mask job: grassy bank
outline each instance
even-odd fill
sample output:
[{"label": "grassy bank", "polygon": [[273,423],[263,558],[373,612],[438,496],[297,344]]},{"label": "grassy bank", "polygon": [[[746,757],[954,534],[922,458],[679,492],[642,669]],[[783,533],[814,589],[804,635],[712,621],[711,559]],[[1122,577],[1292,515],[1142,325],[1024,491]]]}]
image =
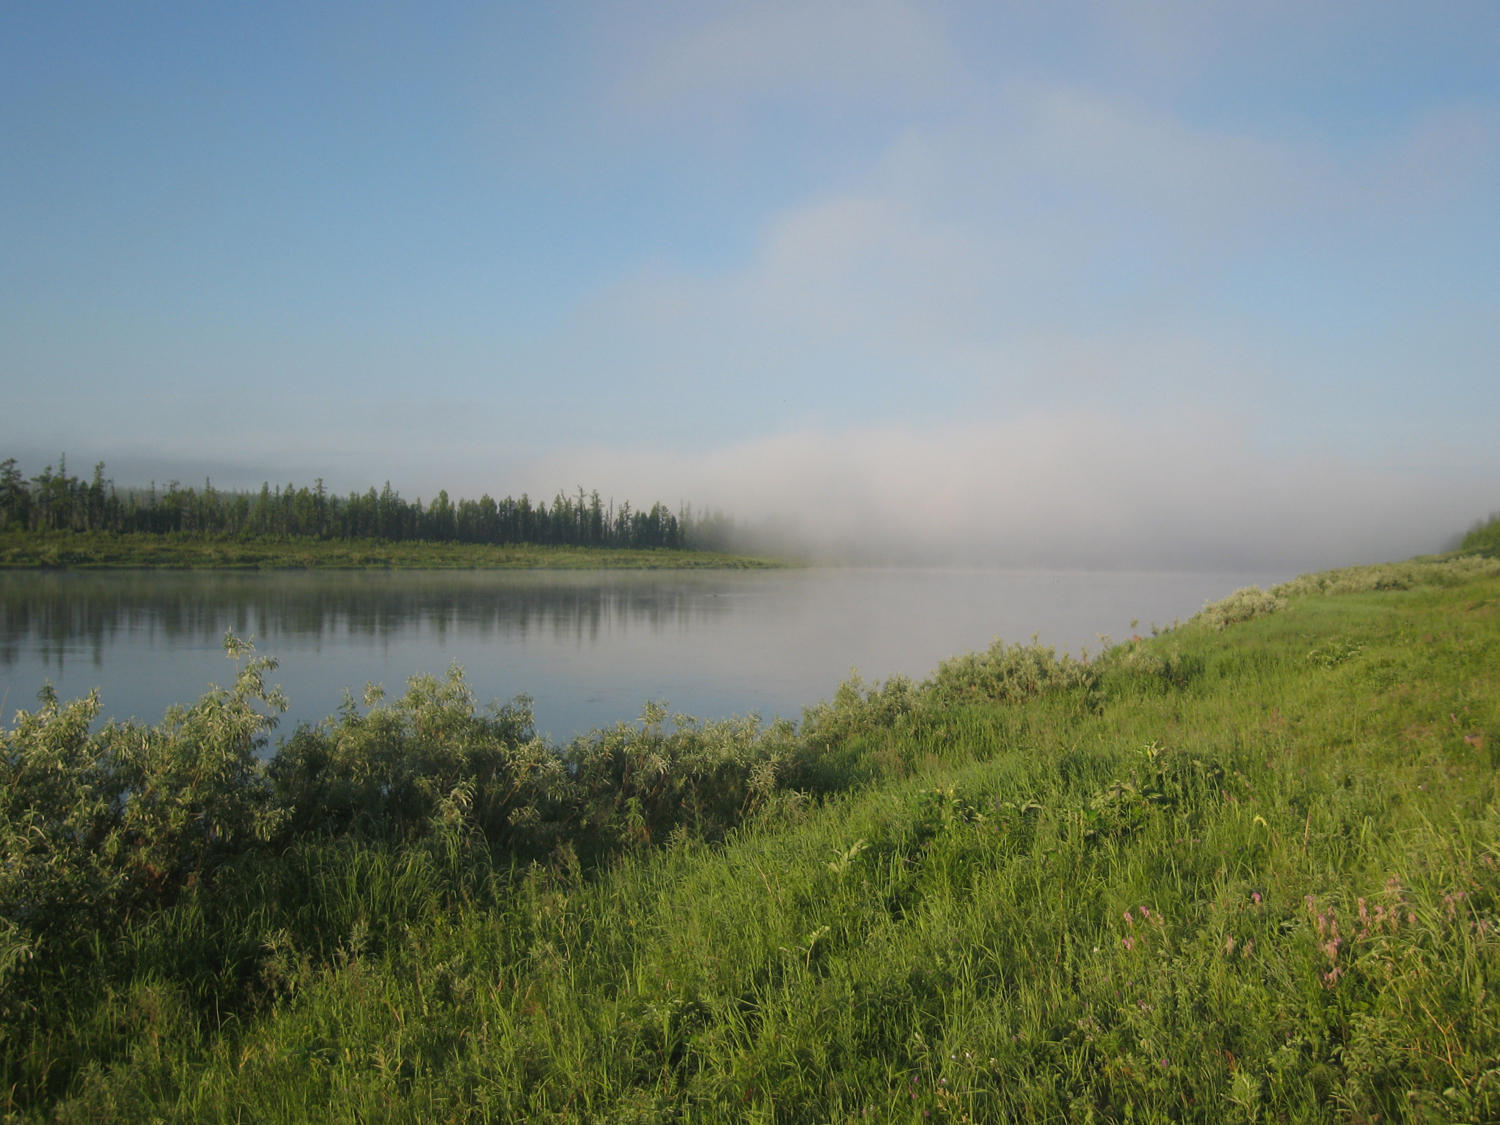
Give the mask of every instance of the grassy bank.
[{"label": "grassy bank", "polygon": [[774,561],[702,551],[521,545],[513,546],[415,541],[322,540],[303,537],[255,538],[140,533],[117,535],[105,532],[0,532],[0,568],[110,569],[115,568],[212,569],[383,568],[478,569],[681,569],[766,568],[788,565]]},{"label": "grassy bank", "polygon": [[236,684],[159,727],[88,731],[93,703],[47,704],[7,736],[0,974],[6,1107],[23,1119],[215,1121],[1497,1121],[1500,1108],[1500,563],[1461,561],[1339,571],[1231,596],[1172,633],[1122,644],[1087,662],[1003,644],[944,663],[926,682],[849,683],[796,728],[733,722],[667,728],[659,711],[559,749],[536,742],[523,706],[477,712],[459,677],[416,681],[401,701],[371,700],[288,740],[267,770],[257,765],[269,668],[249,661]]}]

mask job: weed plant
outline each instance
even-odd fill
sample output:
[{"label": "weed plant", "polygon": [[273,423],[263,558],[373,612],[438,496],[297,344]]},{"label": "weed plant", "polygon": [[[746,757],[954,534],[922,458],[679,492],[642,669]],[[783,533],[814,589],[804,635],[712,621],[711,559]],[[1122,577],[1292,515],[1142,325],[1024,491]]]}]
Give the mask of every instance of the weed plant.
[{"label": "weed plant", "polygon": [[111,725],[89,734],[99,701],[43,702],[4,736],[0,967],[6,1107],[16,1120],[303,1121],[1500,1121],[1500,849],[1499,576],[1482,565],[1312,575],[1264,594],[1239,593],[1165,635],[1113,645],[1090,660],[1004,643],[945,663],[927,681],[849,682],[800,725],[670,720],[662,710],[558,748],[535,739],[525,701],[480,710],[456,671],[294,732],[264,766],[260,754],[280,699],[267,685],[272,666],[231,644],[243,666],[234,685],[153,727]]}]

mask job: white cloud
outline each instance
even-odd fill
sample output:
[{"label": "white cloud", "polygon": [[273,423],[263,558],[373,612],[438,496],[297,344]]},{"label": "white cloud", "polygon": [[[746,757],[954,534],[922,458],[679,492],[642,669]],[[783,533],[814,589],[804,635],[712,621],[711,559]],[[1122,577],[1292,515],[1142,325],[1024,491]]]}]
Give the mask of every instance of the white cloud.
[{"label": "white cloud", "polygon": [[[1359,365],[1376,337],[1337,338],[1357,317],[1358,286],[1400,276],[1412,247],[1394,245],[1391,232],[1421,229],[1435,208],[1477,200],[1500,150],[1488,116],[1471,106],[1436,111],[1355,146],[1191,124],[1174,112],[1076,86],[1010,82],[1000,104],[901,132],[866,171],[769,216],[745,259],[727,268],[697,272],[658,265],[623,279],[591,311],[661,385],[677,389],[696,382],[792,380],[793,418],[803,400],[904,379],[943,383],[964,406],[988,409],[1007,401],[1056,406],[1057,396],[1116,389],[1147,410],[1165,399],[1225,409],[1264,387],[1295,385],[1301,374],[1269,358],[1306,353],[1306,341],[1269,338],[1248,285],[1262,285],[1272,305],[1312,282],[1304,266],[1319,255],[1361,255],[1377,269],[1349,277],[1350,288],[1314,294],[1331,315],[1322,354]],[[1235,299],[1212,307],[1220,285],[1241,287]],[[823,416],[810,400],[804,416]]]},{"label": "white cloud", "polygon": [[765,233],[757,258],[740,292],[754,317],[840,333],[854,331],[888,338],[893,329],[934,331],[973,330],[973,323],[962,323],[961,312],[967,308],[981,264],[963,242],[963,232],[910,211],[898,199],[850,195],[823,199],[780,215]]}]

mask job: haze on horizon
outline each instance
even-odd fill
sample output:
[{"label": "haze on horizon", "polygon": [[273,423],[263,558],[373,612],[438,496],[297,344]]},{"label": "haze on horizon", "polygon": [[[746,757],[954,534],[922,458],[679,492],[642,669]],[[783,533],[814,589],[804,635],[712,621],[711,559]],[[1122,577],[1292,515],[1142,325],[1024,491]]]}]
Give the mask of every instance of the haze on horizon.
[{"label": "haze on horizon", "polygon": [[406,495],[552,494],[581,485],[628,500],[716,507],[830,557],[1007,565],[1310,568],[1436,551],[1500,499],[1500,7],[1475,0],[1432,6],[1095,0],[1041,5],[852,0],[734,3],[53,5],[23,0],[0,10],[0,447],[31,473],[66,451],[73,472],[102,459],[121,484],[178,478],[238,487],[321,477],[339,492],[389,481]]}]

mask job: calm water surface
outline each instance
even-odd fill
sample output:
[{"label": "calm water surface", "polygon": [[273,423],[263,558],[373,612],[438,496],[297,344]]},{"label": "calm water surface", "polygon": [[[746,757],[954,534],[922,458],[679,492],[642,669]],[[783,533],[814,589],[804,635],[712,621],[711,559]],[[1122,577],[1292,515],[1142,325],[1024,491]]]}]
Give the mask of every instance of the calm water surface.
[{"label": "calm water surface", "polygon": [[1098,647],[1097,633],[1128,636],[1130,618],[1166,624],[1241,585],[1282,580],[1281,574],[1024,572],[979,570],[812,569],[763,572],[584,572],[0,573],[0,710],[8,724],[49,679],[65,700],[101,687],[106,716],[159,721],[169,703],[192,703],[211,682],[228,684],[235,668],[221,654],[225,630],[254,639],[258,651],[281,661],[275,677],[292,702],[280,730],[331,715],[348,689],[359,697],[367,681],[383,684],[393,696],[413,673],[440,673],[457,660],[481,701],[532,695],[539,730],[558,739],[638,715],[644,700],[667,700],[673,710],[709,719],[750,712],[798,718],[803,707],[829,696],[854,665],[869,679],[901,673],[921,678],[947,656],[1033,635],[1060,648]]}]

